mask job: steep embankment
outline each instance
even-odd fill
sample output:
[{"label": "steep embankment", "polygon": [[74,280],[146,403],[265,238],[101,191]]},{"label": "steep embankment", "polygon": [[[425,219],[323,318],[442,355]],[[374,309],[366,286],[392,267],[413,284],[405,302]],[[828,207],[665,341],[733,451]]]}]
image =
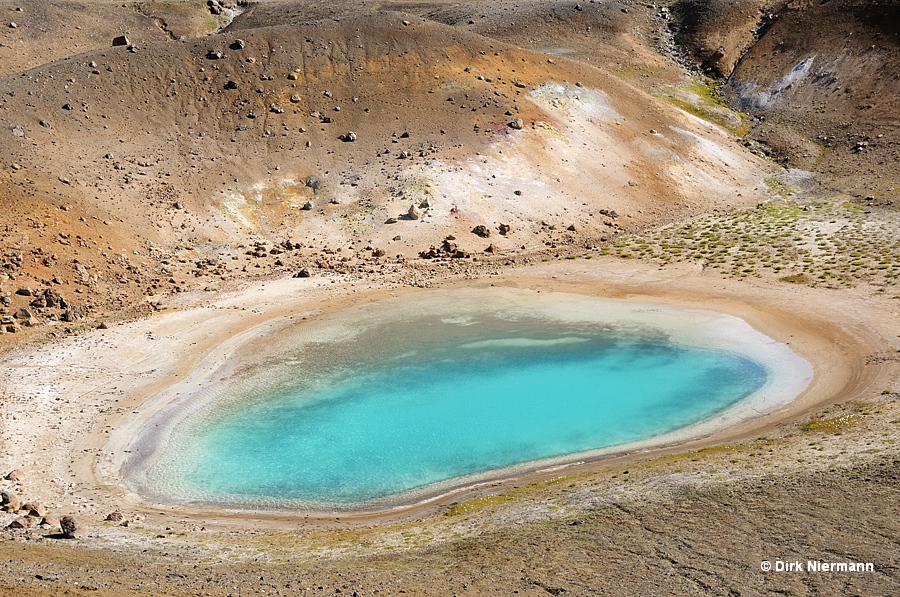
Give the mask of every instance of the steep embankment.
[{"label": "steep embankment", "polygon": [[679,38],[696,59],[718,74],[729,76],[724,93],[731,106],[756,116],[756,123],[750,137],[767,144],[786,165],[823,172],[834,188],[860,197],[868,205],[899,206],[900,178],[896,165],[900,155],[900,103],[900,78],[896,66],[900,58],[900,2],[893,0],[878,2],[851,0],[729,3],[715,0],[684,0],[678,4],[681,28]]}]

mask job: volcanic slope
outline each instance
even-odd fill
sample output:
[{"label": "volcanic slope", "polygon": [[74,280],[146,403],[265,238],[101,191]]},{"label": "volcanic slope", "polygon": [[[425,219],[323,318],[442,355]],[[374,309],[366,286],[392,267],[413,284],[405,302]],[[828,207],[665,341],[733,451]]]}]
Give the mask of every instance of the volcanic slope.
[{"label": "volcanic slope", "polygon": [[140,47],[165,40],[208,35],[226,24],[232,13],[229,9],[209,7],[205,0],[181,0],[177,2],[134,2],[124,3],[113,0],[83,0],[79,2],[69,2],[54,0],[36,0],[18,1],[3,0],[0,5],[0,74],[11,74],[87,51],[110,47],[116,37],[125,36],[130,43]]},{"label": "volcanic slope", "polygon": [[210,247],[289,238],[312,247],[363,245],[383,247],[391,255],[413,256],[455,234],[459,251],[483,251],[490,242],[497,252],[552,243],[552,227],[574,238],[596,238],[685,215],[746,204],[763,196],[759,183],[771,166],[744,151],[730,135],[651,98],[601,70],[561,59],[555,60],[409,15],[383,13],[351,19],[263,29],[186,41],[151,44],[135,53],[121,47],[79,55],[6,78],[0,113],[4,196],[27,205],[22,213],[11,213],[5,240],[29,251],[26,231],[42,224],[27,221],[32,204],[72,210],[70,222],[103,220],[110,236],[128,237],[125,259],[151,257],[148,247],[170,248],[203,243]]},{"label": "volcanic slope", "polygon": [[796,1],[731,3],[720,0],[684,0],[677,5],[681,15],[681,37],[687,50],[714,72],[729,76],[724,85],[725,97],[733,107],[756,116],[756,123],[748,138],[763,142],[785,165],[820,172],[833,188],[861,198],[868,205],[900,207],[900,175],[896,166],[900,157],[899,117],[900,78],[896,65],[900,59],[900,1],[833,0],[829,2]]}]

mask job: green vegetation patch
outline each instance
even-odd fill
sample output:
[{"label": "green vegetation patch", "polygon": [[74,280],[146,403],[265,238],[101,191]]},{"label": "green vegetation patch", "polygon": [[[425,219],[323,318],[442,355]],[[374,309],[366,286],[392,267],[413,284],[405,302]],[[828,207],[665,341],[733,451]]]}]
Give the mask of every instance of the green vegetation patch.
[{"label": "green vegetation patch", "polygon": [[501,495],[481,497],[455,504],[445,513],[445,516],[452,517],[472,514],[486,509],[495,507],[514,500],[512,496],[501,494]]},{"label": "green vegetation patch", "polygon": [[689,81],[674,87],[670,87],[665,91],[654,96],[671,104],[701,119],[722,127],[741,138],[751,130],[751,121],[747,115],[733,110],[725,103],[720,86],[699,78],[694,78]]},{"label": "green vegetation patch", "polygon": [[830,433],[836,434],[841,433],[857,424],[859,420],[858,416],[854,414],[848,414],[840,416],[824,419],[815,419],[804,424],[801,428],[802,431],[807,432]]},{"label": "green vegetation patch", "polygon": [[760,203],[756,208],[725,215],[710,215],[690,223],[671,226],[618,239],[614,245],[606,245],[601,252],[624,259],[649,259],[664,265],[680,262],[695,262],[732,279],[765,278],[791,283],[830,288],[852,287],[864,284],[875,286],[879,292],[897,286],[900,277],[900,218],[893,216],[875,218],[836,201],[822,201],[802,205],[789,200]]}]

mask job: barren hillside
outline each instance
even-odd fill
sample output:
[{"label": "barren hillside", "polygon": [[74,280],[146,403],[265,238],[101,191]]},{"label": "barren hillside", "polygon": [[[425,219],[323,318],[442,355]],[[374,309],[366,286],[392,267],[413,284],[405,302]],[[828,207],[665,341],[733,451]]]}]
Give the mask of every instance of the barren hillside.
[{"label": "barren hillside", "polygon": [[[189,40],[149,44],[135,52],[123,46],[81,54],[7,77],[0,118],[7,133],[0,138],[4,159],[3,188],[10,210],[4,240],[7,266],[17,277],[14,285],[40,286],[54,278],[92,294],[118,306],[167,292],[207,285],[229,275],[295,269],[303,265],[353,267],[373,258],[416,257],[421,253],[461,257],[526,251],[572,242],[599,243],[615,234],[687,215],[751,204],[764,196],[760,183],[771,167],[745,150],[726,133],[645,94],[602,69],[560,57],[550,58],[472,33],[401,13],[379,13],[360,17],[260,29]],[[292,248],[272,251],[272,244],[288,241]]]}]

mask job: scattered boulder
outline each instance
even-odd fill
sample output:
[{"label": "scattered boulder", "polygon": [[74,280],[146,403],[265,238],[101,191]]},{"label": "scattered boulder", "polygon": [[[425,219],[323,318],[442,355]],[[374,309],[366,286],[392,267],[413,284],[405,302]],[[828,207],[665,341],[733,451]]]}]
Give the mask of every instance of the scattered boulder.
[{"label": "scattered boulder", "polygon": [[110,329],[105,321],[103,322],[101,322],[97,327],[97,329],[101,330],[105,330]]},{"label": "scattered boulder", "polygon": [[10,472],[5,476],[5,480],[10,481],[16,482],[20,481],[24,478],[24,474],[20,469],[15,469]]},{"label": "scattered boulder", "polygon": [[380,248],[375,248],[372,253],[373,257],[383,257],[386,255],[386,251],[384,249]]},{"label": "scattered boulder", "polygon": [[17,319],[24,320],[29,320],[33,317],[33,313],[29,309],[25,307],[20,307],[13,316]]},{"label": "scattered boulder", "polygon": [[233,49],[237,50],[241,50],[245,48],[246,44],[244,40],[240,39],[236,39],[231,45],[230,47]]},{"label": "scattered boulder", "polygon": [[487,227],[483,225],[478,225],[472,229],[472,233],[480,237],[484,238],[488,238],[491,233]]},{"label": "scattered boulder", "polygon": [[354,131],[350,131],[343,136],[342,135],[341,140],[345,142],[355,142],[357,139],[357,135]]},{"label": "scattered boulder", "polygon": [[523,119],[519,118],[515,118],[507,124],[509,127],[516,130],[520,130],[524,128],[524,123]]},{"label": "scattered boulder", "polygon": [[111,522],[120,523],[125,520],[124,514],[120,511],[115,511],[109,514],[108,514],[105,520]]},{"label": "scattered boulder", "polygon": [[53,516],[45,516],[41,522],[42,525],[47,525],[51,527],[58,527],[60,523],[60,519]]},{"label": "scattered boulder", "polygon": [[4,491],[0,493],[0,504],[5,505],[14,502],[18,503],[19,502],[17,494],[11,491]]},{"label": "scattered boulder", "polygon": [[34,291],[30,288],[26,286],[23,286],[16,290],[16,295],[25,296],[29,297],[34,296]]},{"label": "scattered boulder", "polygon": [[498,228],[500,234],[504,236],[508,234],[512,231],[512,227],[510,225],[506,224],[500,224]]},{"label": "scattered boulder", "polygon": [[13,500],[3,505],[3,510],[10,512],[17,512],[23,509],[23,505],[21,501]]},{"label": "scattered boulder", "polygon": [[115,37],[112,41],[112,47],[121,46],[126,46],[130,45],[130,41],[126,35],[122,35]]},{"label": "scattered boulder", "polygon": [[225,83],[224,88],[227,90],[233,90],[238,88],[239,87],[239,83],[234,80],[230,80]]},{"label": "scattered boulder", "polygon": [[576,226],[573,224],[572,224],[567,227],[568,232],[569,231],[576,231]]},{"label": "scattered boulder", "polygon": [[9,524],[7,528],[12,529],[27,529],[32,527],[35,521],[34,517],[26,516],[21,518],[14,520]]},{"label": "scattered boulder", "polygon": [[410,219],[417,220],[421,218],[423,214],[419,207],[415,205],[411,205],[407,213],[407,215]]},{"label": "scattered boulder", "polygon": [[318,195],[321,191],[321,185],[318,179],[310,175],[306,181],[305,185],[313,190],[314,194]]},{"label": "scattered boulder", "polygon": [[311,277],[311,273],[307,268],[303,268],[292,277],[297,278],[307,278]]},{"label": "scattered boulder", "polygon": [[397,218],[391,217],[390,217],[385,220],[385,224],[394,224],[398,222]]},{"label": "scattered boulder", "polygon": [[313,209],[314,205],[312,201],[307,201],[300,209],[308,211]]},{"label": "scattered boulder", "polygon": [[38,518],[42,518],[47,515],[49,511],[46,507],[41,504],[36,502],[28,503],[23,505],[22,509],[28,511],[29,515]]},{"label": "scattered boulder", "polygon": [[214,60],[222,59],[224,55],[221,51],[216,50],[212,50],[206,55],[207,59]]},{"label": "scattered boulder", "polygon": [[295,93],[291,95],[290,99],[291,103],[300,103],[302,99],[300,95],[296,93]]},{"label": "scattered boulder", "polygon": [[497,247],[493,244],[490,244],[485,250],[485,252],[493,254],[499,252]]},{"label": "scattered boulder", "polygon": [[74,518],[70,516],[64,516],[60,521],[60,527],[64,538],[70,539],[74,539],[78,528],[77,524]]}]

